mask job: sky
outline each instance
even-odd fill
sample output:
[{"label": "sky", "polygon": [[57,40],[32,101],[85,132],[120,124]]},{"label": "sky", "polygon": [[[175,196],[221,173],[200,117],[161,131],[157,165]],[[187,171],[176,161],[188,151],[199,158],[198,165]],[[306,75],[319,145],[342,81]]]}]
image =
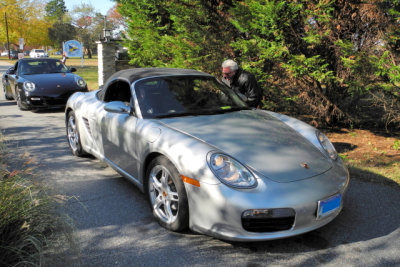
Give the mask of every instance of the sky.
[{"label": "sky", "polygon": [[64,0],[65,3],[68,10],[69,11],[71,11],[75,5],[80,5],[81,3],[90,4],[98,11],[102,14],[105,15],[109,9],[115,5],[115,2],[113,2],[110,0]]}]

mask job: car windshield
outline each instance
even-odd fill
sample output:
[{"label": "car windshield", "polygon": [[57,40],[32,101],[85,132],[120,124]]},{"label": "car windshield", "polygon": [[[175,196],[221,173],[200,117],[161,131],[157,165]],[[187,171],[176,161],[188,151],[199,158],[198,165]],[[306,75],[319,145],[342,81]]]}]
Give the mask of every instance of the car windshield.
[{"label": "car windshield", "polygon": [[135,91],[143,118],[161,118],[181,116],[200,115],[206,115],[223,113],[246,109],[250,109],[243,101],[226,86],[218,82],[215,78],[206,76],[176,76],[174,77],[164,77],[148,79],[137,82],[135,86]]},{"label": "car windshield", "polygon": [[66,73],[71,71],[60,61],[58,60],[31,60],[29,61],[21,61],[19,64],[19,73],[25,75],[39,74],[56,73]]},{"label": "car windshield", "polygon": [[39,53],[44,53],[44,50],[34,50],[34,52]]}]

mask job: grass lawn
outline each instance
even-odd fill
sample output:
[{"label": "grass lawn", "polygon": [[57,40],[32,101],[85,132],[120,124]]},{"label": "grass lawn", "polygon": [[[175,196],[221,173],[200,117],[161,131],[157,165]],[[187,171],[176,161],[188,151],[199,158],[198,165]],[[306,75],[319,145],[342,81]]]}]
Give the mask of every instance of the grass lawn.
[{"label": "grass lawn", "polygon": [[[75,67],[77,70],[76,74],[82,77],[86,82],[88,86],[89,90],[94,90],[98,89],[98,61],[97,56],[90,59],[84,58],[82,67],[82,60],[79,58],[68,58],[65,64],[69,67]],[[62,59],[59,55],[58,57],[54,57]]]}]

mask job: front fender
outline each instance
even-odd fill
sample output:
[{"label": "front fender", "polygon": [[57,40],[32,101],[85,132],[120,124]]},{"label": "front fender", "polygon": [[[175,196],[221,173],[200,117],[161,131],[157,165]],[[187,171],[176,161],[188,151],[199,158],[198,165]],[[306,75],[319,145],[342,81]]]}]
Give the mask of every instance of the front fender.
[{"label": "front fender", "polygon": [[[158,123],[149,123],[143,122],[138,124],[138,155],[141,160],[139,168],[141,169],[140,174],[144,174],[145,161],[148,155],[155,153],[161,154],[167,157],[174,165],[176,167],[180,174],[196,180],[202,183],[213,184],[213,185],[221,183],[210,170],[207,163],[207,154],[211,151],[217,149],[212,146],[196,138],[181,132],[175,130]],[[159,133],[157,139],[154,135]],[[143,182],[143,175],[141,178]]]}]

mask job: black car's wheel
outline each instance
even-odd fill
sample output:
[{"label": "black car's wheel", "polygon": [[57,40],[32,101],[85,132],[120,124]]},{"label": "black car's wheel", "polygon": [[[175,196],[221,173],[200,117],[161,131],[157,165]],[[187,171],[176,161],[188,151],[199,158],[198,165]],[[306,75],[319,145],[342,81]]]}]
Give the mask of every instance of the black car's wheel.
[{"label": "black car's wheel", "polygon": [[82,147],[80,140],[80,135],[77,126],[76,119],[75,115],[73,111],[72,111],[68,113],[67,117],[66,126],[68,142],[73,155],[80,157],[86,155],[86,154]]},{"label": "black car's wheel", "polygon": [[166,228],[173,231],[181,231],[187,228],[189,223],[189,217],[188,204],[186,192],[184,185],[177,170],[171,162],[165,156],[161,156],[154,159],[150,164],[147,170],[145,187],[153,214],[161,225]]},{"label": "black car's wheel", "polygon": [[21,98],[19,92],[19,91],[16,87],[15,92],[15,93],[17,105],[19,109],[24,111],[27,110],[29,109],[24,106],[23,105],[21,102]]}]

